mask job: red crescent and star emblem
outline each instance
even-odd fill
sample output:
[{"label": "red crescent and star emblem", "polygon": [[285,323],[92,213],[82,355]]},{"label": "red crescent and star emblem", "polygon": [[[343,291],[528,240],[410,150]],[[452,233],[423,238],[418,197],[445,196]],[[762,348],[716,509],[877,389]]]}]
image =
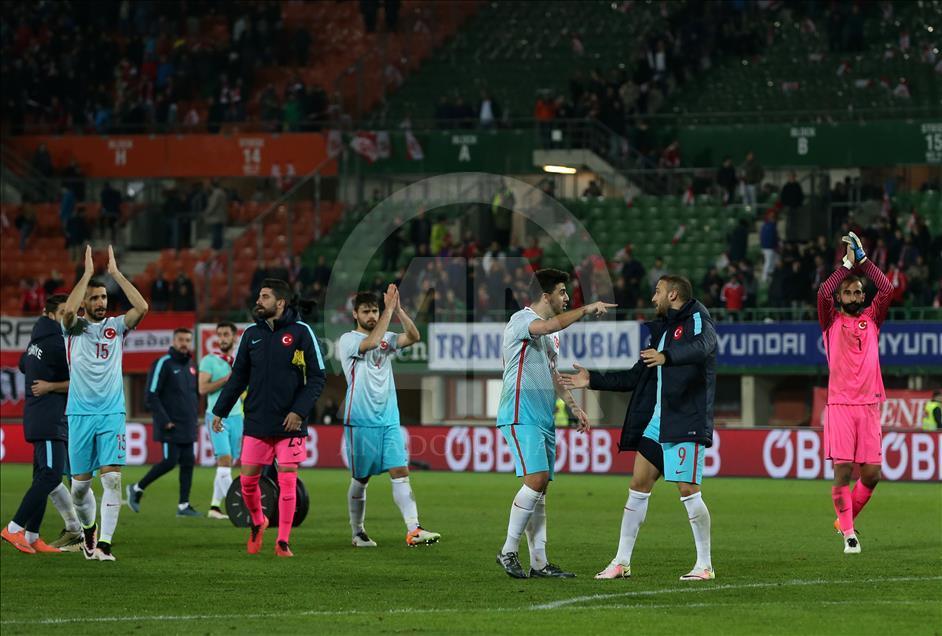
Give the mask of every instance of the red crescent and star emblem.
[{"label": "red crescent and star emblem", "polygon": [[683,333],[683,326],[678,326],[675,330],[673,334],[673,338],[674,340],[678,340],[682,337]]},{"label": "red crescent and star emblem", "polygon": [[292,345],[294,341],[293,335],[289,334],[285,334],[281,339],[281,343],[285,346],[287,347]]},{"label": "red crescent and star emblem", "polygon": [[110,340],[115,338],[117,334],[116,330],[111,327],[107,327],[103,332],[104,337]]},{"label": "red crescent and star emblem", "polygon": [[867,321],[862,320],[858,322],[858,328],[862,330],[867,328],[868,323],[867,322]]},{"label": "red crescent and star emblem", "polygon": [[384,351],[388,349],[389,345],[387,341],[383,340],[385,341],[381,341],[380,345],[380,349]]}]

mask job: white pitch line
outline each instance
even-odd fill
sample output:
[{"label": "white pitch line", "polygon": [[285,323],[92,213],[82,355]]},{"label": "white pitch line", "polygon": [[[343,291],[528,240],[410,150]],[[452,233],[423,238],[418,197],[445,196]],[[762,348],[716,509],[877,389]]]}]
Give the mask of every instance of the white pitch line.
[{"label": "white pitch line", "polygon": [[942,580],[942,575],[931,577],[904,577],[873,579],[867,579],[855,581],[818,579],[812,580],[792,580],[786,581],[719,585],[715,585],[704,582],[692,582],[687,586],[648,590],[632,591],[617,593],[579,596],[531,606],[530,610],[550,610],[589,601],[604,600],[617,598],[638,597],[677,593],[766,588],[842,584],[888,583],[935,580]]},{"label": "white pitch line", "polygon": [[[568,605],[590,600],[604,600],[610,598],[670,594],[679,592],[799,586],[834,584],[887,583],[938,580],[942,580],[942,576],[928,577],[902,577],[853,581],[843,580],[794,580],[777,583],[742,584],[702,587],[678,587],[611,594],[576,597],[556,602],[526,607],[464,608],[394,608],[382,610],[310,610],[240,614],[139,615],[135,616],[70,617],[29,620],[2,620],[0,625],[53,625],[171,621],[254,619],[296,617],[324,617],[358,615],[439,614],[472,613],[494,613],[556,610]],[[719,605],[736,605],[787,604],[787,601],[769,602],[744,601],[740,603],[692,603],[686,602],[651,604],[636,603],[580,606],[566,607],[566,611],[593,611],[601,609],[654,609],[715,607]],[[821,601],[817,604],[849,605],[861,603],[854,600],[839,601]],[[918,601],[885,601],[886,604],[925,604]],[[876,601],[866,601],[865,605],[873,605]]]}]

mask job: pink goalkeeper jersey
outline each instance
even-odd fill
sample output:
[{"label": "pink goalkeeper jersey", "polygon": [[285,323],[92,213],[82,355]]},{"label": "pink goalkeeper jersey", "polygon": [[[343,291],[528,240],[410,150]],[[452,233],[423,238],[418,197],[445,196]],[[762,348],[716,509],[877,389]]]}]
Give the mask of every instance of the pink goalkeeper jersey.
[{"label": "pink goalkeeper jersey", "polygon": [[837,310],[833,296],[850,271],[841,265],[820,287],[818,293],[818,314],[823,333],[823,340],[829,368],[828,405],[855,405],[880,403],[886,400],[879,360],[879,332],[886,315],[893,293],[892,285],[883,273],[867,259],[859,269],[877,285],[878,292],[871,305],[863,310],[859,316],[849,316]]}]

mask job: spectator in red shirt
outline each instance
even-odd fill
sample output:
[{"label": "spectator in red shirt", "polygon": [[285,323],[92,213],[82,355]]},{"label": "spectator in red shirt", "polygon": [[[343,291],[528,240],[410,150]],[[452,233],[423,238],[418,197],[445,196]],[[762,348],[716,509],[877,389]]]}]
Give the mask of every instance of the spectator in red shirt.
[{"label": "spectator in red shirt", "polygon": [[530,246],[523,250],[522,254],[529,262],[534,271],[541,269],[541,261],[543,254],[543,250],[539,245],[538,238],[532,238]]},{"label": "spectator in red shirt", "polygon": [[21,283],[23,291],[22,309],[24,313],[34,313],[42,311],[45,303],[45,292],[42,286],[34,278],[27,278]]},{"label": "spectator in red shirt", "polygon": [[891,305],[903,305],[908,287],[908,280],[906,274],[898,268],[896,264],[892,262],[889,266],[886,276],[892,284],[894,288]]},{"label": "spectator in red shirt", "polygon": [[740,283],[737,276],[733,275],[721,290],[720,297],[728,313],[729,318],[736,321],[743,307],[746,296],[745,288]]}]

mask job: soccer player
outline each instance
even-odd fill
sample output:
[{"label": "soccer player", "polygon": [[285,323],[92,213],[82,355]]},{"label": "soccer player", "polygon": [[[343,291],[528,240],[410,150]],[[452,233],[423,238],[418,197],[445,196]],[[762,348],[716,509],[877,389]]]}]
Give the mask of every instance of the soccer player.
[{"label": "soccer player", "polygon": [[212,445],[217,465],[213,486],[213,494],[208,517],[215,519],[228,519],[227,515],[222,512],[221,507],[232,483],[231,466],[240,459],[243,430],[243,408],[241,396],[235,403],[228,416],[223,422],[224,431],[217,433],[211,429],[212,411],[219,396],[222,387],[229,378],[234,360],[232,354],[238,330],[233,322],[224,321],[217,324],[216,331],[218,350],[201,358],[199,366],[199,394],[207,396],[206,424],[210,431]]},{"label": "soccer player", "polygon": [[567,578],[575,575],[549,562],[546,553],[546,522],[545,501],[548,484],[553,478],[556,450],[554,410],[557,393],[565,400],[578,421],[577,431],[588,431],[589,423],[585,412],[577,406],[569,391],[560,389],[555,381],[559,342],[556,334],[587,315],[602,316],[617,305],[600,302],[567,311],[569,297],[566,287],[570,275],[556,269],[541,269],[535,273],[531,296],[533,303],[512,315],[503,332],[502,346],[504,366],[502,391],[499,402],[497,424],[513,454],[517,476],[523,478],[523,483],[513,500],[505,542],[497,556],[497,562],[512,578],[529,578],[520,563],[518,554],[521,535],[526,531],[530,557],[529,577],[548,577]]},{"label": "soccer player", "polygon": [[[398,288],[391,284],[383,295],[384,307],[381,314],[377,295],[371,292],[360,292],[355,296],[353,317],[357,327],[339,339],[338,350],[347,384],[344,415],[344,431],[352,477],[348,492],[348,505],[353,547],[376,547],[364,529],[366,490],[371,476],[388,472],[391,478],[393,499],[400,510],[407,528],[406,545],[436,544],[441,535],[421,528],[416,502],[410,483],[405,433],[401,426],[392,363],[396,352],[419,341],[420,333],[412,320],[400,305]],[[394,313],[406,329],[401,335],[388,330]]]},{"label": "soccer player", "polygon": [[230,376],[223,387],[213,409],[213,429],[217,434],[224,431],[223,418],[227,418],[246,387],[250,387],[244,402],[244,434],[242,454],[241,488],[245,504],[252,518],[247,552],[254,555],[261,550],[264,532],[270,523],[263,513],[259,485],[262,468],[277,460],[278,483],[280,488],[278,533],[275,549],[276,556],[293,557],[289,542],[296,506],[297,471],[299,463],[306,457],[305,439],[307,435],[305,422],[325,384],[325,369],[318,342],[311,327],[301,321],[288,283],[280,279],[268,278],[262,281],[254,312],[256,323],[244,331]]},{"label": "soccer player", "polygon": [[[879,360],[879,330],[886,318],[893,292],[892,284],[878,267],[868,260],[859,238],[852,232],[841,240],[848,245],[842,263],[819,288],[817,297],[818,313],[829,370],[828,395],[824,428],[826,457],[832,461],[834,470],[832,499],[837,518],[835,526],[843,536],[845,554],[858,554],[861,550],[854,526],[854,520],[870,499],[881,477],[882,449],[882,434],[880,418],[880,404],[886,400]],[[870,306],[864,307],[865,297],[862,278],[851,273],[857,270],[874,282],[878,291]],[[860,466],[860,477],[852,491],[850,482],[855,463]]]},{"label": "soccer player", "polygon": [[[0,533],[2,537],[20,551],[27,553],[50,553],[79,550],[82,542],[82,529],[75,512],[70,493],[62,482],[62,475],[67,473],[67,451],[68,429],[65,413],[69,379],[69,374],[60,323],[65,307],[66,295],[57,294],[47,298],[43,313],[34,325],[28,347],[20,359],[20,370],[24,373],[27,390],[23,419],[25,439],[34,445],[33,480],[12,520]],[[62,516],[66,527],[52,544],[47,544],[38,536],[45,510],[48,495]]]},{"label": "soccer player", "polygon": [[712,319],[704,306],[693,298],[690,281],[680,276],[664,275],[657,282],[653,298],[657,319],[647,324],[653,346],[641,351],[640,359],[630,370],[608,373],[590,372],[576,365],[579,372],[560,376],[563,387],[632,392],[619,446],[620,450],[637,451],[616,556],[605,569],[596,575],[596,579],[627,578],[631,576],[630,562],[637,535],[644,520],[653,486],[662,475],[666,481],[676,483],[693,532],[697,557],[694,569],[679,578],[683,581],[699,581],[715,579],[711,558],[711,518],[701,494],[705,449],[712,445],[716,354],[716,337]]},{"label": "soccer player", "polygon": [[[69,460],[73,476],[72,494],[76,510],[84,529],[83,553],[87,560],[115,561],[111,546],[121,507],[121,467],[126,463],[126,411],[122,368],[123,342],[126,333],[137,326],[149,309],[142,295],[118,269],[112,247],[108,248],[108,272],[118,284],[133,307],[126,314],[115,317],[107,317],[108,294],[103,282],[92,279],[94,266],[91,248],[87,245],[85,255],[85,271],[67,299],[62,324],[67,340],[66,346],[70,372],[70,383],[66,412],[69,423]],[[97,470],[104,490],[101,505],[101,536],[97,536],[95,495],[91,489],[92,473]],[[84,309],[85,318],[78,318],[77,313],[80,306]]]},{"label": "soccer player", "polygon": [[152,483],[179,465],[179,495],[176,517],[191,517],[200,516],[199,512],[190,505],[189,499],[195,462],[194,447],[197,437],[199,399],[197,388],[196,368],[190,354],[192,347],[192,331],[184,327],[178,327],[172,334],[172,345],[167,354],[154,361],[147,379],[148,392],[147,399],[153,417],[153,436],[155,441],[162,443],[163,459],[152,467],[140,481],[127,487],[127,502],[132,511],[139,512],[144,490]]}]

